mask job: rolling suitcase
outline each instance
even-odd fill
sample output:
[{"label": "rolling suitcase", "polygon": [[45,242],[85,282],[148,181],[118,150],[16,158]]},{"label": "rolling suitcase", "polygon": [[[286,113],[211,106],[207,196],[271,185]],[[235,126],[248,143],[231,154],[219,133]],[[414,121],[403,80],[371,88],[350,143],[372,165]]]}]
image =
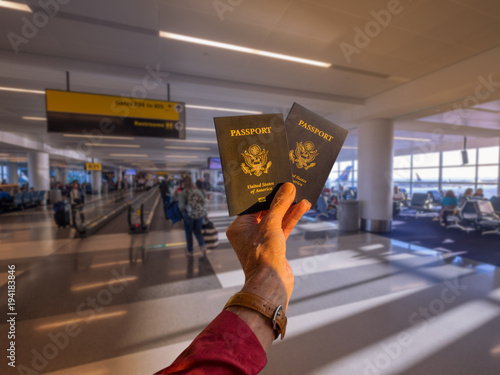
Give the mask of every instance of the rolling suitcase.
[{"label": "rolling suitcase", "polygon": [[60,228],[66,228],[66,226],[70,225],[70,211],[69,204],[65,201],[58,201],[60,202],[56,202],[53,206],[54,212],[55,210],[54,216],[55,222],[59,229]]}]

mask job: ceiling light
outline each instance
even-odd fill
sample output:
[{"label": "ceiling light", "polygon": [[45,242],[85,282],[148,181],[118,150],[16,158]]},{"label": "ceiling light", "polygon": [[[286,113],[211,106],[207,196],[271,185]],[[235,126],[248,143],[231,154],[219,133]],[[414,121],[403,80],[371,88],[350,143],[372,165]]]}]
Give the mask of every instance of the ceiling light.
[{"label": "ceiling light", "polygon": [[[22,89],[18,88],[4,87],[0,87],[0,91],[19,92],[24,93],[41,94],[45,95],[45,91],[37,90]],[[0,3],[1,5],[1,1]]]},{"label": "ceiling light", "polygon": [[44,117],[35,117],[23,116],[22,119],[27,120],[40,121],[44,121],[47,119]]},{"label": "ceiling light", "polygon": [[263,113],[259,111],[255,111],[240,109],[236,109],[221,107],[204,106],[196,105],[186,104],[186,108],[196,109],[209,110],[222,111],[231,112],[242,113],[257,114],[261,114]]},{"label": "ceiling light", "polygon": [[110,139],[129,140],[133,140],[136,138],[132,137],[126,137],[114,136],[94,135],[91,134],[87,135],[69,134],[65,134],[62,136],[66,137],[83,138],[95,138]]},{"label": "ceiling light", "polygon": [[425,142],[432,141],[429,139],[418,138],[404,137],[394,137],[394,139],[399,140],[417,141],[421,142]]},{"label": "ceiling light", "polygon": [[105,147],[123,147],[134,148],[138,148],[142,147],[140,145],[122,144],[107,144],[89,143],[85,143],[85,146],[89,146],[94,147],[92,146]]},{"label": "ceiling light", "polygon": [[181,158],[192,159],[196,159],[200,158],[198,156],[188,155],[187,156],[181,155],[167,155],[164,157],[170,158],[168,157],[173,158]]},{"label": "ceiling light", "polygon": [[218,142],[216,141],[211,141],[193,140],[189,140],[171,139],[165,139],[165,141],[180,142],[198,143],[204,143],[215,144]]},{"label": "ceiling light", "polygon": [[159,32],[160,37],[182,41],[191,43],[204,45],[219,48],[231,50],[239,52],[252,54],[300,63],[317,66],[325,68],[330,68],[332,64],[323,62],[306,59],[292,56],[275,53],[246,47],[229,44],[193,37],[173,33],[162,31]]},{"label": "ceiling light", "polygon": [[[89,323],[89,318],[85,316],[84,317],[71,319],[67,320],[58,321],[58,322],[41,325],[36,327],[36,330],[41,330],[52,329],[66,326],[67,325],[76,324],[85,322]],[[129,312],[125,310],[120,311],[116,311],[116,312],[96,314],[92,315],[92,320],[97,319],[116,318],[116,317],[124,315]]]},{"label": "ceiling light", "polygon": [[30,8],[25,4],[15,3],[17,2],[5,1],[1,0],[0,3],[0,7],[8,8],[11,9],[18,10],[26,12],[32,12]]},{"label": "ceiling light", "polygon": [[146,154],[109,154],[109,156],[116,157],[148,157],[148,155]]},{"label": "ceiling light", "polygon": [[180,147],[174,146],[165,146],[166,149],[174,149],[191,150],[211,150],[211,148],[205,147],[186,147],[178,146]]},{"label": "ceiling light", "polygon": [[196,128],[190,127],[186,129],[189,130],[200,131],[211,132],[215,132],[215,129],[200,128]]},{"label": "ceiling light", "polygon": [[343,146],[342,149],[358,149],[358,147],[348,146]]}]

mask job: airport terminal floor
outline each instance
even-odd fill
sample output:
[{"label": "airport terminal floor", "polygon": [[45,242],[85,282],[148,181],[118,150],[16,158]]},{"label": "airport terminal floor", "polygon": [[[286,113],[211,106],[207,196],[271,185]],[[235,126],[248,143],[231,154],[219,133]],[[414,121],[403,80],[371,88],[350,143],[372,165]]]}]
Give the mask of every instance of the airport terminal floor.
[{"label": "airport terminal floor", "polygon": [[[230,221],[224,194],[214,193],[208,204],[209,216],[218,230],[220,244],[204,258],[195,246],[195,257],[187,257],[183,224],[166,221],[161,205],[157,205],[149,233],[128,234],[126,213],[122,213],[89,237],[80,238],[72,228],[59,229],[54,225],[52,207],[41,207],[0,215],[2,301],[6,299],[7,265],[16,264],[16,348],[18,373],[62,375],[151,374],[170,364],[202,329],[221,311],[225,303],[243,284],[243,275],[236,257],[224,234]],[[287,337],[272,344],[264,374],[497,374],[500,367],[500,335],[492,333],[500,332],[500,270],[494,266],[469,260],[456,253],[437,251],[365,232],[341,233],[334,222],[313,223],[301,219],[287,241],[287,255],[295,275],[295,286],[288,313]],[[6,337],[9,326],[4,321],[0,326],[0,337]]]}]

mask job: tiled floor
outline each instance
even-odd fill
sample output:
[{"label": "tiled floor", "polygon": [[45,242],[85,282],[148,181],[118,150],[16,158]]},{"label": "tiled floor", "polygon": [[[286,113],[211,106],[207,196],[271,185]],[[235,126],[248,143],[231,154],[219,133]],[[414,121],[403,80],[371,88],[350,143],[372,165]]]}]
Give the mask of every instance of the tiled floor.
[{"label": "tiled floor", "polygon": [[[119,374],[150,374],[170,363],[219,312],[226,301],[243,284],[243,274],[223,232],[230,222],[223,199],[218,194],[210,204],[210,215],[219,230],[220,246],[209,254],[207,259],[185,257],[185,239],[181,223],[172,226],[158,209],[151,232],[146,234],[128,235],[123,215],[89,238],[74,238],[70,229],[56,230],[50,211],[27,211],[0,216],[0,287],[1,315],[6,318],[7,289],[6,285],[7,265],[15,263],[17,271],[16,310],[16,369],[8,368],[5,357],[0,365],[0,374],[32,373],[92,375]],[[288,241],[288,256],[296,277],[295,288],[288,312],[289,320],[286,339],[275,343],[268,356],[269,363],[262,374],[498,374],[500,367],[500,271],[495,267],[468,261],[455,254],[426,249],[367,233],[339,234],[334,224],[304,222],[299,224]],[[6,350],[8,324],[0,324],[0,341]],[[123,232],[117,230],[123,220]]]}]

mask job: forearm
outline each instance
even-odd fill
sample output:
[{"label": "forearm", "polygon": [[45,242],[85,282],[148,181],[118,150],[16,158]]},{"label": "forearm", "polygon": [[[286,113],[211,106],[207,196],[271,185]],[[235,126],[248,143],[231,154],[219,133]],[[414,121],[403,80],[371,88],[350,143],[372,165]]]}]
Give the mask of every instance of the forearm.
[{"label": "forearm", "polygon": [[[271,269],[265,269],[256,274],[252,275],[245,283],[241,291],[255,294],[267,300],[275,306],[281,305],[284,313],[286,313],[289,297],[283,283],[277,274]],[[239,316],[247,324],[257,337],[263,348],[267,352],[275,338],[275,332],[274,332],[271,319],[254,310],[245,307],[235,306],[227,307],[227,310],[232,312]]]}]

